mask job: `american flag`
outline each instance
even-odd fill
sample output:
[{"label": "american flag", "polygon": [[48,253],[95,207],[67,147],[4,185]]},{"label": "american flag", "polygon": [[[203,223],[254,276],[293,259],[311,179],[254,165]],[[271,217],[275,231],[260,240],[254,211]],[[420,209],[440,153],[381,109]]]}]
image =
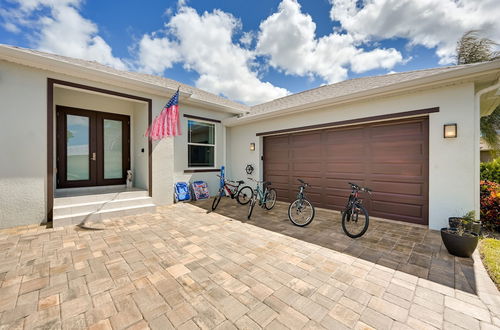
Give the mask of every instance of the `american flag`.
[{"label": "american flag", "polygon": [[176,136],[181,135],[179,115],[178,101],[179,97],[179,88],[176,92],[164,107],[160,113],[153,121],[151,125],[147,130],[145,134],[148,137],[153,140],[159,140],[166,137],[172,136]]}]

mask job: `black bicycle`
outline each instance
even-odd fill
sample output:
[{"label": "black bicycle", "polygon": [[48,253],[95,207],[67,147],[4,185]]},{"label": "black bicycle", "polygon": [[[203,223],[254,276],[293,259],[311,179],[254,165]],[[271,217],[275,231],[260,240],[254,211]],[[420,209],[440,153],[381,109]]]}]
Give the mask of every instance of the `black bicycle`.
[{"label": "black bicycle", "polygon": [[305,195],[305,189],[310,186],[309,184],[300,179],[296,179],[302,184],[299,187],[299,191],[297,195],[297,199],[290,204],[288,210],[288,216],[290,220],[294,225],[302,227],[306,226],[311,223],[314,218],[315,214],[315,210],[313,205],[308,201]]},{"label": "black bicycle", "polygon": [[[236,199],[239,204],[244,205],[248,204],[252,197],[253,193],[253,189],[249,186],[243,186],[240,190],[240,186],[244,184],[244,181],[240,180],[238,181],[234,181],[228,180],[224,178],[224,185],[219,190],[217,194],[214,198],[212,206],[212,211],[215,211],[223,195],[226,194],[232,199]],[[216,175],[220,178],[222,176]]]},{"label": "black bicycle", "polygon": [[371,194],[372,190],[368,188],[360,187],[359,185],[348,182],[351,186],[352,190],[349,197],[348,202],[345,209],[342,213],[342,227],[346,235],[352,238],[358,238],[362,236],[367,231],[369,224],[369,215],[367,211],[363,205],[362,206],[362,201],[359,197],[359,192],[365,192]]}]

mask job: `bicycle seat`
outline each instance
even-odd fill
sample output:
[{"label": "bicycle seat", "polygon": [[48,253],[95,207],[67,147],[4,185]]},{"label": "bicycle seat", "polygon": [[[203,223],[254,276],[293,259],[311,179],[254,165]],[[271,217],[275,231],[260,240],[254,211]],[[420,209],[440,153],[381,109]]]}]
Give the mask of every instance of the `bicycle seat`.
[{"label": "bicycle seat", "polygon": [[310,187],[310,185],[304,181],[300,179],[296,179],[305,187]]},{"label": "bicycle seat", "polygon": [[264,186],[268,186],[272,184],[270,181],[264,181],[262,182]]},{"label": "bicycle seat", "polygon": [[244,184],[244,181],[243,180],[239,180],[235,182],[239,184]]}]

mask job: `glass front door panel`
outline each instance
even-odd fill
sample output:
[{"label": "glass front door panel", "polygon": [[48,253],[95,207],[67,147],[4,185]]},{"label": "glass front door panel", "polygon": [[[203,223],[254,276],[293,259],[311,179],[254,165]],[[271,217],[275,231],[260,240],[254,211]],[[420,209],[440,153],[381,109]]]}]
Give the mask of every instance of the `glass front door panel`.
[{"label": "glass front door panel", "polygon": [[67,165],[66,177],[68,181],[72,181],[89,180],[90,176],[89,165],[90,156],[89,151],[89,127],[90,129],[89,117],[73,115],[67,115],[66,131],[67,147],[66,157]]},{"label": "glass front door panel", "polygon": [[122,130],[122,121],[114,120],[104,119],[103,127],[104,131],[104,170],[104,179],[119,179],[123,177],[123,160],[122,145],[123,141]]}]

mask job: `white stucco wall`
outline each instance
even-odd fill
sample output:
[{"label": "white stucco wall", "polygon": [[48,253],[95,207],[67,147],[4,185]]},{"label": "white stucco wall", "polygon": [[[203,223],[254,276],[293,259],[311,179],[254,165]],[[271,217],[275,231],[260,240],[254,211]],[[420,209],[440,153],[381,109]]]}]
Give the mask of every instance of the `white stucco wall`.
[{"label": "white stucco wall", "polygon": [[[188,139],[187,132],[189,118],[184,117],[185,114],[218,120],[234,116],[231,114],[209,110],[184,104],[181,101],[180,108],[181,129],[182,135],[175,138],[174,147],[175,156],[174,163],[174,182],[191,182],[201,180],[208,183],[210,193],[213,194],[219,189],[219,178],[216,176],[221,173],[217,172],[185,173],[183,172],[188,169],[188,147],[187,143]],[[220,123],[215,123],[215,147],[216,151],[215,158],[215,168],[220,168],[225,162],[225,154],[226,150],[225,145],[225,127]]]},{"label": "white stucco wall", "polygon": [[0,61],[0,148],[1,152],[0,171],[0,228],[9,227],[13,225],[22,225],[38,223],[45,219],[46,163],[46,86],[46,77],[33,70],[19,70],[20,67]]},{"label": "white stucco wall", "polygon": [[[2,152],[0,167],[0,228],[10,227],[20,225],[42,223],[46,220],[47,159],[47,120],[46,116],[47,96],[47,77],[116,91],[152,99],[153,111],[153,118],[160,112],[168,97],[161,97],[84,79],[81,79],[19,65],[4,61],[0,61],[0,145]],[[158,205],[173,203],[173,173],[174,165],[173,160],[174,144],[173,139],[167,139],[153,143],[153,200]],[[147,141],[140,140],[134,147],[134,155],[138,154],[137,149],[143,145],[145,149],[144,155],[136,155],[147,159]],[[141,109],[135,107],[130,110],[135,119]],[[131,134],[145,133],[139,129]],[[82,104],[81,108],[89,108]]]},{"label": "white stucco wall", "polygon": [[[429,228],[436,229],[446,226],[448,217],[462,214],[475,208],[474,188],[476,184],[474,176],[474,159],[475,155],[474,136],[478,129],[474,127],[474,83],[462,84],[387,98],[374,99],[369,101],[354,103],[268,119],[240,126],[229,127],[227,134],[227,150],[228,175],[234,178],[247,178],[244,168],[249,163],[255,165],[254,178],[262,178],[262,138],[257,137],[255,133],[373,116],[428,108],[439,107],[441,111],[429,115]],[[458,137],[454,139],[443,139],[443,126],[447,123],[458,123]],[[252,142],[256,143],[256,151],[250,151],[248,147]]]}]

